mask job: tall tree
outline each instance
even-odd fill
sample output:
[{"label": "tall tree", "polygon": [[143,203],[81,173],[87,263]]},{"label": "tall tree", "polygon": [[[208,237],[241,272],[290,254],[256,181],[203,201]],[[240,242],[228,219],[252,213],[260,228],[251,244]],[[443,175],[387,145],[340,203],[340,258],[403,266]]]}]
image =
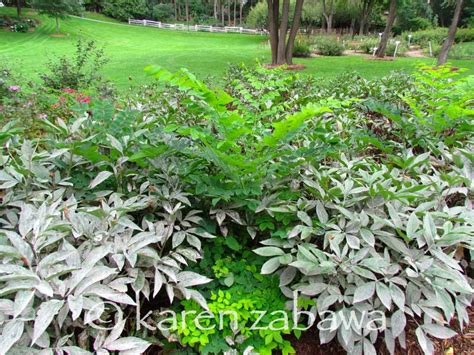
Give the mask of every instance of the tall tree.
[{"label": "tall tree", "polygon": [[452,22],[449,28],[448,35],[443,44],[438,58],[437,65],[442,65],[446,63],[448,56],[450,50],[454,42],[457,29],[461,15],[463,3],[463,0],[457,0]]},{"label": "tall tree", "polygon": [[190,20],[189,13],[189,0],[185,0],[185,11],[186,21],[188,25]]},{"label": "tall tree", "polygon": [[289,25],[289,20],[290,0],[283,0],[281,21],[280,22],[279,0],[267,0],[268,18],[270,37],[270,41],[272,57],[272,64],[275,65],[292,64],[294,42],[300,25],[303,3],[304,0],[296,0],[294,15],[289,34],[287,37],[287,33]]},{"label": "tall tree", "polygon": [[56,20],[56,32],[59,33],[60,29],[60,19],[64,19],[66,17],[71,14],[75,14],[80,13],[83,9],[81,0],[32,0],[32,7],[40,11],[40,13],[48,15]]},{"label": "tall tree", "polygon": [[286,62],[288,65],[292,65],[294,43],[299,29],[303,10],[303,4],[304,0],[296,0],[294,16],[293,17],[293,21],[288,39],[286,51]]},{"label": "tall tree", "polygon": [[359,35],[364,35],[365,32],[367,27],[369,17],[373,7],[375,0],[362,0],[360,4],[361,4],[360,13],[360,20]]},{"label": "tall tree", "polygon": [[244,0],[240,0],[239,3],[240,3],[239,10],[239,25],[242,26],[243,14],[243,8]]},{"label": "tall tree", "polygon": [[225,26],[225,0],[221,0],[221,16],[222,26]]},{"label": "tall tree", "polygon": [[392,28],[396,17],[397,1],[398,0],[390,0],[389,10],[389,14],[388,14],[386,26],[381,38],[381,40],[378,47],[376,51],[376,56],[380,58],[383,58],[385,54],[386,47],[391,34]]},{"label": "tall tree", "polygon": [[329,8],[327,8],[326,1],[327,0],[322,0],[323,15],[325,20],[326,27],[326,31],[330,33],[332,32],[332,28],[334,13],[334,0],[329,0]]},{"label": "tall tree", "polygon": [[20,17],[21,17],[21,15],[22,5],[21,0],[16,0],[17,16]]},{"label": "tall tree", "polygon": [[237,24],[237,20],[236,22],[237,17],[237,13],[236,9],[237,11],[236,3],[237,5],[237,0],[233,0],[233,26],[236,26]]},{"label": "tall tree", "polygon": [[278,64],[277,60],[278,52],[278,35],[279,13],[279,0],[267,0],[268,16],[268,20],[270,39],[270,43],[272,58],[272,64]]}]

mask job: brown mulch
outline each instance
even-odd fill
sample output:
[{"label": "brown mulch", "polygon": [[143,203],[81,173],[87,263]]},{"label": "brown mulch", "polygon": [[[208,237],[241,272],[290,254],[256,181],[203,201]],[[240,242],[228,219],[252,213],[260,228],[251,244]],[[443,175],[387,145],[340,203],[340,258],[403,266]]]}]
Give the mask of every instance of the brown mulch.
[{"label": "brown mulch", "polygon": [[298,340],[293,336],[290,340],[295,350],[297,355],[329,355],[344,355],[348,353],[334,340],[327,344],[320,344],[318,332],[317,328],[313,326],[312,328],[304,332]]},{"label": "brown mulch", "polygon": [[[449,326],[459,334],[451,339],[444,340],[432,338],[435,349],[435,355],[469,355],[474,354],[474,306],[468,309],[470,321],[469,325],[465,327],[461,334],[459,323],[454,319]],[[296,355],[343,355],[347,352],[334,340],[327,344],[319,345],[318,329],[315,326],[301,335],[300,339],[291,338],[292,344],[296,351]],[[395,355],[423,355],[423,351],[419,347],[415,333],[417,326],[414,320],[409,320],[406,337],[407,349],[402,349],[398,343],[395,350]],[[376,343],[377,353],[381,355],[390,355],[385,346],[383,339],[381,339]]]},{"label": "brown mulch", "polygon": [[306,69],[306,66],[301,64],[283,65],[266,64],[262,66],[267,69],[269,69],[282,68],[286,70],[302,70]]}]

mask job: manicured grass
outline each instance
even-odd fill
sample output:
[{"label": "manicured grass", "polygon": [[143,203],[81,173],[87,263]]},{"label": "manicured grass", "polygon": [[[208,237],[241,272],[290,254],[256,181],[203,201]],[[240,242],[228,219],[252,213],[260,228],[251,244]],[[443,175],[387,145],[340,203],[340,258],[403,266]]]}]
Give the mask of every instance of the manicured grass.
[{"label": "manicured grass", "polygon": [[[103,47],[110,61],[104,70],[104,75],[115,82],[122,90],[132,83],[143,82],[146,78],[142,68],[150,64],[160,65],[170,70],[176,70],[183,67],[187,68],[201,78],[211,77],[218,81],[230,63],[253,65],[257,61],[268,62],[269,52],[265,37],[248,35],[184,32],[121,24],[97,14],[89,14],[85,16],[95,20],[104,20],[110,23],[101,23],[85,19],[71,18],[62,22],[61,27],[64,37],[54,37],[54,21],[46,16],[39,16],[42,23],[34,33],[14,33],[0,30],[0,63],[7,63],[10,67],[35,80],[38,72],[43,70],[48,60],[60,56],[73,53],[75,43],[79,38],[96,40],[99,46]],[[434,63],[434,59],[398,58],[395,62],[367,60],[364,56],[345,57],[322,57],[294,60],[308,67],[302,73],[325,78],[349,71],[357,71],[362,77],[373,78],[386,74],[393,70],[402,70],[409,71],[415,68],[416,63]],[[460,60],[452,63],[461,67],[474,68],[474,61]],[[10,8],[1,8],[0,13],[14,15],[14,10]],[[27,11],[26,16],[38,16],[31,11]]]}]

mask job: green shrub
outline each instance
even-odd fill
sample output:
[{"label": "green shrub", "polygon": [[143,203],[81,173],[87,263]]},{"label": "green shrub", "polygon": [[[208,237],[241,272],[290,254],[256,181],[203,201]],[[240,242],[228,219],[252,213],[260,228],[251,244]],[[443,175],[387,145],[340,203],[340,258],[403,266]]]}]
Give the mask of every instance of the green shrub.
[{"label": "green shrub", "polygon": [[155,20],[164,22],[169,20],[174,17],[174,8],[172,4],[158,4],[153,7],[152,16]]},{"label": "green shrub", "polygon": [[[374,48],[378,48],[380,41],[378,38],[367,38],[360,43],[359,49],[363,51],[364,53],[369,54],[374,54]],[[396,46],[395,39],[390,39],[387,43],[385,54],[387,56],[393,56],[395,52]],[[397,52],[397,56],[402,56],[407,51],[407,47],[402,43],[400,43]]]},{"label": "green shrub", "polygon": [[31,29],[36,27],[38,23],[36,20],[28,18],[20,18],[5,16],[0,16],[0,28],[3,27],[8,28],[10,31],[15,32],[27,32]]},{"label": "green shrub", "polygon": [[106,0],[103,4],[103,13],[107,16],[118,19],[122,21],[128,21],[129,18],[136,19],[142,19],[147,17],[149,11],[146,0]]},{"label": "green shrub", "polygon": [[[403,38],[408,42],[408,35],[412,33],[412,44],[417,44],[423,47],[427,47],[430,40],[434,44],[442,44],[447,36],[448,29],[444,28],[435,28],[421,31],[411,32],[406,32],[402,34]],[[455,41],[456,43],[469,42],[474,42],[474,28],[459,28],[456,32]]]},{"label": "green shrub", "polygon": [[374,50],[374,48],[378,47],[378,45],[380,41],[378,38],[371,38],[369,37],[362,40],[359,49],[360,47],[360,50],[367,54],[373,54]]},{"label": "green shrub", "polygon": [[[469,42],[467,43],[461,43],[453,45],[450,50],[448,56],[449,59],[465,60],[474,59],[474,45]],[[442,46],[438,44],[432,44],[432,55],[435,57],[439,56],[440,51]],[[430,55],[429,46],[423,50],[426,55]]]},{"label": "green shrub", "polygon": [[[396,47],[396,40],[392,39],[394,40],[389,40],[388,44],[387,42],[386,53],[385,51],[386,56],[393,56],[395,52]],[[406,52],[408,49],[405,45],[404,43],[400,43],[397,50],[397,56],[403,56]]]},{"label": "green shrub", "polygon": [[266,3],[262,1],[258,1],[254,7],[252,7],[246,19],[246,24],[249,28],[253,28],[258,29],[267,28],[267,17],[268,19],[267,12],[268,12]]},{"label": "green shrub", "polygon": [[61,90],[65,89],[84,90],[95,90],[105,96],[110,96],[113,92],[113,86],[102,77],[100,71],[107,62],[102,49],[97,48],[95,41],[84,42],[80,39],[76,45],[76,52],[73,58],[65,56],[55,61],[49,61],[48,66],[49,72],[41,74],[40,77],[44,83],[44,87],[50,90]]},{"label": "green shrub", "polygon": [[311,55],[311,47],[309,38],[300,34],[296,37],[294,44],[293,51],[293,56],[296,57],[310,57]]},{"label": "green shrub", "polygon": [[331,37],[322,37],[317,39],[316,46],[317,50],[320,55],[327,56],[342,56],[345,49],[343,44],[335,38]]}]

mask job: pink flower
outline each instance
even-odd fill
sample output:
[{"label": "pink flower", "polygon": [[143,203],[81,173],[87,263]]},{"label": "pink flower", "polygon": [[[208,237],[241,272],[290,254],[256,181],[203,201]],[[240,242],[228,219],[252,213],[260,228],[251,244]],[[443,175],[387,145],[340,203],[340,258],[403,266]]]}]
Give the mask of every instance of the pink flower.
[{"label": "pink flower", "polygon": [[64,87],[63,92],[69,93],[71,94],[76,93],[76,90],[69,88],[65,88]]},{"label": "pink flower", "polygon": [[77,99],[77,101],[80,103],[84,103],[89,104],[91,100],[91,97],[89,96],[83,96],[84,95],[80,94]]},{"label": "pink flower", "polygon": [[38,117],[41,119],[47,119],[48,117],[48,115],[43,113],[41,115],[40,113]]},{"label": "pink flower", "polygon": [[15,91],[15,92],[20,90],[20,87],[15,85],[13,85],[9,87],[10,92],[11,91]]}]

